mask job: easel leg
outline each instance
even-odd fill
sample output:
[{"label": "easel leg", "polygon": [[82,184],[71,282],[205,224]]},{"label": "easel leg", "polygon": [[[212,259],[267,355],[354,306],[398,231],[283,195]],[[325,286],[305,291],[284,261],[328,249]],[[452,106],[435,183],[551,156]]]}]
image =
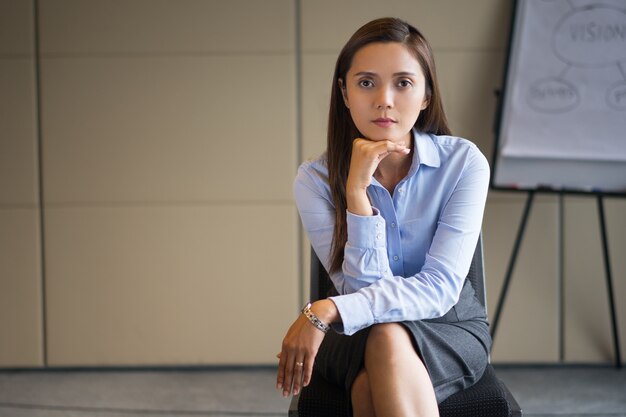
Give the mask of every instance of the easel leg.
[{"label": "easel leg", "polygon": [[558,301],[559,317],[558,321],[559,339],[559,361],[562,363],[565,359],[565,282],[564,273],[565,269],[564,254],[565,230],[564,194],[560,192],[558,197],[559,213],[558,252],[559,261],[558,264],[559,273],[558,278]]},{"label": "easel leg", "polygon": [[518,231],[509,263],[501,291],[493,320],[491,323],[491,336],[494,340],[501,312],[508,290],[513,271],[526,227],[530,211],[534,197],[534,191],[529,191],[521,222]]},{"label": "easel leg", "polygon": [[602,245],[608,294],[608,299],[610,311],[611,319],[615,358],[615,365],[617,369],[622,367],[618,330],[617,326],[615,304],[614,299],[613,286],[607,238],[603,201],[602,195],[598,194],[597,199]]}]

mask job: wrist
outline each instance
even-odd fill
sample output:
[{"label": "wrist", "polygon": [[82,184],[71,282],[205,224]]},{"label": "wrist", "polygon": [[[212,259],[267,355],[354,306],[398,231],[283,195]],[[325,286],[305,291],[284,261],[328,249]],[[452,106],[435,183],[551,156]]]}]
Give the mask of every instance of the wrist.
[{"label": "wrist", "polygon": [[358,196],[367,195],[367,189],[370,184],[369,183],[361,184],[350,179],[348,179],[346,183],[346,196],[351,196],[349,195]]},{"label": "wrist", "polygon": [[311,310],[312,304],[308,303],[301,311],[304,316],[310,323],[312,325],[316,328],[326,334],[330,329],[330,324],[323,321]]},{"label": "wrist", "polygon": [[313,302],[311,306],[311,311],[323,322],[329,325],[335,322],[339,321],[339,313],[337,308],[335,304],[332,300],[328,299],[324,299]]},{"label": "wrist", "polygon": [[362,216],[369,216],[373,215],[373,212],[369,198],[368,198],[366,189],[346,189],[346,202],[347,210],[351,213]]}]

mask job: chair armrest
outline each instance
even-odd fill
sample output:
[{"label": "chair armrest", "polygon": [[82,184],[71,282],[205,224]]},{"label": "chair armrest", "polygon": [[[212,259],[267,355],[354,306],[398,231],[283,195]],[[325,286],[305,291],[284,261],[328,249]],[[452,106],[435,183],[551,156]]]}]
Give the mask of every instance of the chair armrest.
[{"label": "chair armrest", "polygon": [[298,407],[299,395],[294,395],[291,400],[288,413],[288,417],[298,417]]},{"label": "chair armrest", "polygon": [[[506,385],[502,384],[502,388],[506,399],[509,404],[510,410],[510,417],[522,417],[522,411],[520,406]],[[297,417],[297,413],[296,415],[293,417]],[[297,401],[296,404],[297,407]]]}]

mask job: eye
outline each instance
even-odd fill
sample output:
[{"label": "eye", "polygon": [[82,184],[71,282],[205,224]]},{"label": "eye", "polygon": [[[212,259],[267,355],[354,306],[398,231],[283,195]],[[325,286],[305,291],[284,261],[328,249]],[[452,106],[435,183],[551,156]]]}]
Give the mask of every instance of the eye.
[{"label": "eye", "polygon": [[367,88],[373,87],[373,83],[372,81],[367,79],[362,79],[364,80],[360,80],[358,84],[362,87]]},{"label": "eye", "polygon": [[403,79],[398,82],[398,86],[402,88],[407,88],[413,85],[411,81],[412,80],[407,79]]}]

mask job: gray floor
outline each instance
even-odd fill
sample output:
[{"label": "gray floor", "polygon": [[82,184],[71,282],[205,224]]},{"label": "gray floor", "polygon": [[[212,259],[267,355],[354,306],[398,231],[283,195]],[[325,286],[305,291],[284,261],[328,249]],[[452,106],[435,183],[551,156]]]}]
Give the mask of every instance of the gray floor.
[{"label": "gray floor", "polygon": [[[151,416],[285,416],[289,403],[274,390],[275,370],[267,368],[223,369],[166,370],[48,371],[0,371],[0,417],[80,417],[91,416],[114,417]],[[543,367],[525,368],[496,366],[496,372],[516,396],[527,416],[579,416],[626,417],[626,371],[605,367]]]}]

